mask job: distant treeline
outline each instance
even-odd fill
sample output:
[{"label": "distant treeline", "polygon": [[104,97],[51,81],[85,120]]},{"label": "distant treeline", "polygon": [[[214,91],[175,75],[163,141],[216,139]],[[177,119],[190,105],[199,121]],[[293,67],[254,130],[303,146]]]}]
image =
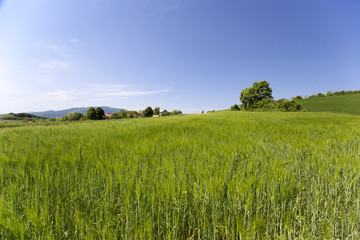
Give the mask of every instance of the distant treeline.
[{"label": "distant treeline", "polygon": [[110,114],[106,114],[101,107],[93,108],[95,107],[91,107],[86,111],[86,115],[76,111],[70,112],[62,118],[58,118],[58,120],[63,121],[68,121],[91,120],[115,119],[136,118],[153,117],[154,115],[160,117],[174,115],[180,115],[183,113],[179,110],[175,110],[169,113],[167,110],[160,110],[160,106],[153,109],[149,107],[142,111],[133,111],[121,110],[117,112]]},{"label": "distant treeline", "polygon": [[26,113],[10,113],[8,114],[7,114],[0,116],[1,119],[6,120],[21,120],[32,121],[42,119],[48,119],[46,118],[37,116],[32,114]]},{"label": "distant treeline", "polygon": [[360,95],[360,90],[348,91],[343,90],[339,91],[329,91],[324,94],[322,93],[313,94],[309,96],[303,96],[305,97],[299,96],[293,97],[292,100],[298,100],[310,98],[315,98],[324,97],[333,96],[350,95]]}]

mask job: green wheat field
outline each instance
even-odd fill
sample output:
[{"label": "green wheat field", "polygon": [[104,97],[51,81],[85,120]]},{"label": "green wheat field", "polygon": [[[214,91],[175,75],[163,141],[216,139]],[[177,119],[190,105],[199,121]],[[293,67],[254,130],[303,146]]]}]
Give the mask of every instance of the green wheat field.
[{"label": "green wheat field", "polygon": [[360,239],[360,116],[328,113],[260,113],[223,111],[210,114],[127,120],[89,121],[63,125],[4,128],[0,130],[0,239],[231,239]]}]

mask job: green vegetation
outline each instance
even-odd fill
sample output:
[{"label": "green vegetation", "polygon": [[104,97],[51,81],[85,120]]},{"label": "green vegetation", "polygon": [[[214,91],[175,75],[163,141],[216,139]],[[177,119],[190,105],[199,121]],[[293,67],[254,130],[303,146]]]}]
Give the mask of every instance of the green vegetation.
[{"label": "green vegetation", "polygon": [[268,104],[273,99],[272,94],[272,88],[270,88],[269,83],[265,80],[258,82],[254,82],[252,87],[249,87],[241,91],[240,96],[240,100],[242,103],[242,108],[245,110],[249,110],[259,108],[259,106],[258,105],[265,101],[265,99]]},{"label": "green vegetation", "polygon": [[65,116],[59,119],[61,121],[77,121],[83,119],[85,119],[85,117],[82,113],[75,111],[74,112],[70,112]]},{"label": "green vegetation", "polygon": [[67,122],[67,125],[42,127],[3,129],[0,134],[0,239],[347,239],[357,239],[360,235],[360,116],[325,113],[290,113],[234,112],[225,111],[204,115],[188,115],[179,117],[149,118],[130,120]]},{"label": "green vegetation", "polygon": [[153,115],[153,109],[149,106],[143,111],[142,116],[145,117],[152,117]]},{"label": "green vegetation", "polygon": [[328,112],[339,113],[356,114],[360,114],[360,95],[333,95],[335,96],[318,97],[308,98],[298,101],[303,107],[305,111],[312,112]]},{"label": "green vegetation", "polygon": [[264,80],[259,82],[254,82],[252,87],[247,88],[240,92],[240,101],[242,102],[241,106],[234,105],[229,109],[232,111],[237,111],[241,110],[250,111],[272,111],[293,112],[297,112],[301,110],[301,104],[293,100],[289,100],[285,99],[274,100],[272,96],[272,89],[267,81]]},{"label": "green vegetation", "polygon": [[94,107],[89,107],[87,111],[86,112],[86,119],[93,120],[97,120],[97,118],[96,111]]},{"label": "green vegetation", "polygon": [[174,110],[170,112],[169,112],[165,110],[165,111],[161,113],[161,116],[169,116],[178,115],[182,115],[182,111],[180,110]]},{"label": "green vegetation", "polygon": [[159,115],[160,113],[160,107],[155,107],[154,110],[154,115]]},{"label": "green vegetation", "polygon": [[96,118],[97,120],[101,120],[105,118],[105,113],[104,111],[101,107],[97,107],[95,111],[96,111]]},{"label": "green vegetation", "polygon": [[47,118],[37,116],[32,114],[24,113],[8,113],[10,114],[5,114],[0,116],[0,119],[7,120],[20,120],[29,121],[33,121],[41,119],[45,119]]},{"label": "green vegetation", "polygon": [[[303,97],[306,98],[317,98],[333,96],[353,95],[360,95],[360,90],[348,91],[343,90],[339,91],[329,91],[325,94],[321,93],[313,94],[308,97]],[[298,99],[302,99],[302,97],[300,96],[298,96],[293,99],[294,100]]]}]

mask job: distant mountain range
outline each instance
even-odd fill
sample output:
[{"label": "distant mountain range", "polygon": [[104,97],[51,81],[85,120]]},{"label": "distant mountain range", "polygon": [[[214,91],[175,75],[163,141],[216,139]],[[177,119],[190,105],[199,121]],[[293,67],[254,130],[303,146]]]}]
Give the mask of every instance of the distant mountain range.
[{"label": "distant mountain range", "polygon": [[[28,112],[31,114],[36,115],[41,117],[50,118],[59,118],[64,116],[70,112],[74,112],[75,111],[85,114],[87,110],[90,107],[81,107],[77,108],[73,108],[61,110],[57,110],[57,111],[52,110],[40,112]],[[101,106],[105,113],[111,113],[118,112],[121,110],[125,110],[127,109],[119,108],[114,108],[106,106]]]}]

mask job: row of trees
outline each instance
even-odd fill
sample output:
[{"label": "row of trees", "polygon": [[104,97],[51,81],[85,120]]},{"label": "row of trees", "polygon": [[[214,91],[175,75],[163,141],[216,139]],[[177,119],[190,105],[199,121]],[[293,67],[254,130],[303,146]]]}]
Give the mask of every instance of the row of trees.
[{"label": "row of trees", "polygon": [[360,90],[348,91],[343,90],[339,91],[334,91],[336,92],[330,91],[326,92],[326,94],[321,93],[313,94],[309,96],[303,96],[305,97],[299,96],[293,97],[292,100],[300,100],[308,98],[318,98],[332,96],[350,95],[360,95]]},{"label": "row of trees", "polygon": [[248,111],[278,111],[295,112],[301,110],[301,104],[293,100],[289,100],[285,99],[274,100],[272,94],[272,89],[267,81],[263,80],[263,81],[253,83],[253,86],[245,89],[240,93],[240,101],[243,103],[240,105],[236,104],[231,106],[230,110],[235,111],[245,110]]},{"label": "row of trees", "polygon": [[105,118],[105,114],[104,110],[100,107],[98,107],[95,109],[94,107],[90,107],[86,112],[86,114],[85,115],[81,113],[76,111],[68,113],[68,114],[61,118],[60,119],[60,120],[67,121],[89,120],[100,120]]},{"label": "row of trees", "polygon": [[144,117],[153,117],[154,115],[165,116],[176,115],[180,115],[183,113],[179,110],[173,110],[172,112],[168,112],[167,110],[160,111],[160,107],[155,107],[154,110],[151,106],[148,107],[140,113],[139,113],[135,111],[128,111],[122,110],[119,112],[113,113],[110,118],[113,119],[133,118]]},{"label": "row of trees", "polygon": [[[169,112],[165,110],[164,111],[160,113],[160,107],[157,107],[153,109],[150,106],[140,113],[136,111],[130,111],[122,110],[118,112],[113,113],[110,118],[111,119],[137,118],[142,117],[151,117],[154,115],[168,116],[171,115],[180,115],[183,113],[179,110],[175,110],[171,112]],[[69,113],[65,116],[59,119],[65,121],[91,120],[99,120],[104,119],[106,118],[104,110],[100,107],[94,108],[95,107],[91,107],[87,110],[85,115],[79,112],[71,112]]]}]

